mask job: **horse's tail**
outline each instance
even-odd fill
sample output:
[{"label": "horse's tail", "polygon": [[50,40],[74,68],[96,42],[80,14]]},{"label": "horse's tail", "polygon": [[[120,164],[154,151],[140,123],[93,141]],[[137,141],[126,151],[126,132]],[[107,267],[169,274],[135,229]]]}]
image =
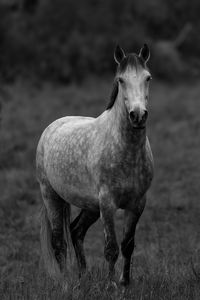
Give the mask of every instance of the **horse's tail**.
[{"label": "horse's tail", "polygon": [[72,244],[70,228],[71,214],[71,208],[69,204],[65,203],[64,207],[63,216],[63,230],[64,236],[63,236],[66,249],[66,255],[68,252],[69,258],[69,262],[72,263]]},{"label": "horse's tail", "polygon": [[[47,212],[45,206],[43,206],[41,216],[41,228],[40,233],[41,249],[44,262],[46,269],[50,276],[51,277],[56,280],[61,279],[62,275],[58,262],[55,256],[54,250],[52,244],[52,231],[49,219],[48,220]],[[70,217],[71,213],[70,209],[70,205],[65,205],[63,213],[63,237],[66,251],[65,256],[66,257],[63,257],[64,262],[66,261],[67,253],[67,248],[70,250],[68,251],[71,257],[71,249],[70,228]]]}]

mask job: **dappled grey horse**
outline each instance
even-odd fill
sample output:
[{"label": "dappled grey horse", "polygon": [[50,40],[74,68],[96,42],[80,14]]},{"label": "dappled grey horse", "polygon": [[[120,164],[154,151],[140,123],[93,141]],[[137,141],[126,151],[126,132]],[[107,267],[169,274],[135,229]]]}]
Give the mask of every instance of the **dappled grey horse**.
[{"label": "dappled grey horse", "polygon": [[[57,278],[62,274],[69,237],[71,238],[77,258],[80,274],[84,273],[86,266],[83,245],[84,238],[89,227],[100,217],[103,224],[105,237],[105,247],[104,254],[109,266],[109,277],[112,278],[114,274],[114,268],[119,253],[114,224],[114,215],[117,209],[123,209],[125,214],[124,235],[121,245],[121,250],[124,261],[123,271],[120,280],[121,284],[126,285],[130,282],[130,269],[131,257],[134,247],[134,238],[136,225],[143,211],[146,200],[145,194],[149,187],[153,176],[153,159],[148,139],[146,135],[147,105],[151,75],[146,65],[150,55],[148,47],[145,43],[138,55],[132,53],[126,55],[120,46],[116,47],[114,55],[115,60],[118,65],[110,101],[105,111],[97,118],[73,116],[58,119],[47,127],[40,138],[37,150],[37,177],[40,185],[43,202],[43,213],[41,225],[41,245],[44,262],[51,277]],[[70,225],[70,204],[82,209],[80,213]]]}]

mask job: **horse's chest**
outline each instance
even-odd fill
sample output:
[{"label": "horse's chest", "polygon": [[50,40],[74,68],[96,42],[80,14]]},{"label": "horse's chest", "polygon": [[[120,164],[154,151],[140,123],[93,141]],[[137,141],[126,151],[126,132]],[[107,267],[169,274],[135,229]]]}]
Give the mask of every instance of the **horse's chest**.
[{"label": "horse's chest", "polygon": [[116,203],[118,207],[123,208],[127,206],[131,202],[134,200],[140,199],[145,193],[149,187],[152,180],[153,174],[153,168],[151,160],[146,155],[142,155],[138,157],[134,157],[133,161],[125,159],[113,162],[111,161],[107,170],[105,168],[105,172],[102,181],[106,184],[110,191],[114,196]]}]

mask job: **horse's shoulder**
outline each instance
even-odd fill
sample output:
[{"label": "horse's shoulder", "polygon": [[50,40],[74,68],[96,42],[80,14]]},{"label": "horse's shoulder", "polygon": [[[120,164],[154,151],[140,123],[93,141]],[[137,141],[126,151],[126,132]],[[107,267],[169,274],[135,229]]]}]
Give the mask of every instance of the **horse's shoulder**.
[{"label": "horse's shoulder", "polygon": [[147,178],[148,177],[150,178],[150,182],[152,180],[154,172],[154,163],[153,156],[150,145],[148,138],[146,140],[146,153],[145,172],[149,173],[148,174]]},{"label": "horse's shoulder", "polygon": [[146,139],[146,151],[147,155],[153,165],[153,156],[150,144],[148,137]]}]

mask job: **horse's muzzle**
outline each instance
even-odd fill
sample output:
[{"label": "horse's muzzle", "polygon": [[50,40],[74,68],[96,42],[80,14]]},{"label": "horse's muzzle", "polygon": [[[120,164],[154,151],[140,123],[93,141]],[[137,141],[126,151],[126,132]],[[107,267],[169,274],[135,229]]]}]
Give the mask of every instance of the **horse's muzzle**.
[{"label": "horse's muzzle", "polygon": [[141,129],[145,128],[146,122],[148,115],[148,114],[147,110],[133,110],[135,111],[131,111],[129,115],[131,122],[131,123],[134,128]]}]

